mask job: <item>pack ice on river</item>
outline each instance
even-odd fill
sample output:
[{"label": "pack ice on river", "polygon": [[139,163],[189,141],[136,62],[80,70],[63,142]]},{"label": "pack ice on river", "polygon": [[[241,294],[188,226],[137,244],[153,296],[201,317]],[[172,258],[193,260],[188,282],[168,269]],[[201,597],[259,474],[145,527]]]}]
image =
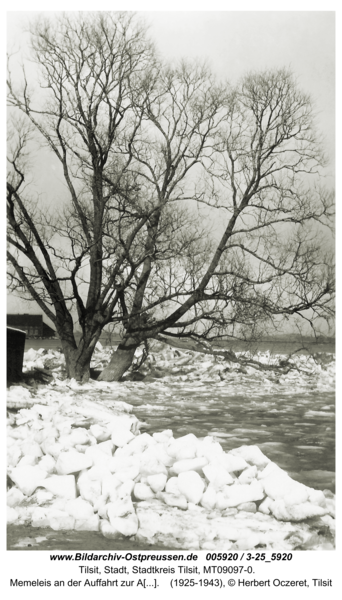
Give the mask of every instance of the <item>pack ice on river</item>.
[{"label": "pack ice on river", "polygon": [[[56,350],[29,350],[25,353],[24,368],[28,385],[12,385],[8,392],[8,548],[15,550],[139,548],[217,550],[262,548],[266,550],[328,550],[334,548],[335,519],[334,514],[334,354],[328,355],[320,363],[305,355],[293,356],[294,369],[282,376],[275,370],[261,371],[251,367],[244,368],[220,358],[160,345],[144,365],[139,382],[128,379],[121,383],[91,382],[83,385],[63,378],[63,356]],[[27,378],[34,368],[52,370],[52,383],[38,385]],[[102,368],[109,359],[109,350],[98,344],[92,367]],[[261,352],[258,359],[271,364],[280,358]]]}]

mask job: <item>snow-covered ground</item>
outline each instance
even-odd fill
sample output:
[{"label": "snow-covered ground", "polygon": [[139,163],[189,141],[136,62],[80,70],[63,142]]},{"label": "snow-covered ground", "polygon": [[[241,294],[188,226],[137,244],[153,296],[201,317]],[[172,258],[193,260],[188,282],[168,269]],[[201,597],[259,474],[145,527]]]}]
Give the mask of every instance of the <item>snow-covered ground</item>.
[{"label": "snow-covered ground", "polygon": [[[63,357],[56,351],[29,351],[25,353],[24,371],[28,374],[34,367],[51,369],[53,382],[33,387],[11,386],[8,392],[8,471],[11,486],[7,494],[8,522],[13,526],[29,524],[36,528],[50,527],[54,530],[99,531],[107,538],[135,540],[139,543],[163,545],[168,548],[201,549],[247,549],[258,548],[283,550],[302,549],[332,549],[334,529],[334,495],[328,491],[316,490],[294,480],[254,445],[242,445],[226,452],[214,435],[197,436],[191,433],[176,438],[170,429],[151,434],[138,431],[141,425],[126,401],[143,388],[156,393],[173,385],[196,392],[209,384],[211,389],[224,389],[234,393],[249,386],[257,393],[271,393],[276,389],[284,394],[290,391],[312,389],[331,392],[334,388],[334,363],[332,355],[323,367],[307,356],[293,357],[295,369],[281,376],[275,371],[259,371],[253,367],[242,368],[219,357],[158,346],[140,370],[141,381],[120,383],[90,382],[84,385],[63,378]],[[109,350],[98,345],[92,366],[101,370],[108,360]],[[280,358],[264,354],[257,358],[270,366]]]}]

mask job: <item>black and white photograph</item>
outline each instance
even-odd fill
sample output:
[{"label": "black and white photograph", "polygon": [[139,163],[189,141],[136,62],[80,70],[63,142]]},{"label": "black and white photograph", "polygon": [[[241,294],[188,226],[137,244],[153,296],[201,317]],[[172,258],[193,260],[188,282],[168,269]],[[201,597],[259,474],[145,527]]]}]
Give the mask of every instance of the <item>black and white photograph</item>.
[{"label": "black and white photograph", "polygon": [[[234,593],[246,593],[245,586],[285,587],[285,578],[297,592],[317,599],[323,592],[336,599],[328,564],[336,557],[335,518],[335,12],[327,6],[309,10],[240,10],[238,6],[165,9],[146,10],[116,2],[82,7],[7,10],[7,421],[7,556],[54,561],[62,554],[77,562],[59,569],[31,585],[53,588],[68,567],[64,585],[88,589],[124,586],[162,588],[194,587],[199,592],[236,586]],[[323,568],[291,577],[289,563],[309,552],[314,561],[318,553]],[[19,598],[30,585],[19,569],[6,584]],[[155,555],[155,562],[128,562],[131,555]],[[265,567],[270,562],[283,562],[284,577]],[[100,555],[128,560],[104,563],[95,562]],[[164,557],[184,556],[183,567]],[[194,555],[203,557],[205,567],[196,566]]]}]

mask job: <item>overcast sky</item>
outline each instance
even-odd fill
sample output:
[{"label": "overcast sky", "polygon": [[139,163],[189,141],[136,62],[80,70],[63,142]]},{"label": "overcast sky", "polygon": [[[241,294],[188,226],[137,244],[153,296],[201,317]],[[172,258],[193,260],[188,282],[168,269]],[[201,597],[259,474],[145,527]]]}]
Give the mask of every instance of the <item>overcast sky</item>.
[{"label": "overcast sky", "polygon": [[334,155],[334,100],[335,96],[334,83],[335,66],[334,61],[334,12],[231,12],[149,12],[141,13],[151,25],[151,34],[162,54],[171,60],[184,56],[206,58],[219,77],[235,82],[248,71],[273,68],[289,67],[294,73],[303,91],[310,94],[313,98],[318,115],[318,123],[326,137],[327,149],[333,161]]},{"label": "overcast sky", "polygon": [[[249,71],[263,69],[288,67],[293,71],[302,90],[311,95],[315,106],[318,127],[324,133],[326,149],[331,162],[326,173],[333,176],[334,164],[335,124],[334,118],[335,104],[335,91],[334,87],[335,61],[334,51],[335,39],[335,12],[233,12],[227,11],[205,12],[185,11],[187,12],[167,11],[153,12],[145,11],[140,13],[150,26],[150,34],[161,54],[172,61],[184,57],[206,59],[219,79],[225,79],[233,83]],[[8,43],[11,48],[25,48],[25,36],[21,30],[29,17],[33,17],[38,13],[17,11],[8,13]],[[8,312],[24,312],[20,305],[10,300],[8,306]],[[35,312],[34,307],[25,306],[25,312]],[[45,171],[44,177],[49,179],[49,173]]]},{"label": "overcast sky", "polygon": [[[173,11],[139,12],[150,26],[150,33],[162,55],[172,60],[185,57],[206,59],[219,78],[234,82],[250,70],[289,67],[294,73],[303,90],[311,95],[316,107],[318,123],[325,136],[327,149],[333,164],[334,154],[334,105],[335,91],[334,87],[335,61],[334,53],[335,39],[335,12],[273,12],[189,11],[183,12]],[[26,36],[22,34],[24,24],[38,13],[17,11],[8,13],[8,44],[12,46],[25,48]],[[56,14],[50,11],[50,15]]]}]

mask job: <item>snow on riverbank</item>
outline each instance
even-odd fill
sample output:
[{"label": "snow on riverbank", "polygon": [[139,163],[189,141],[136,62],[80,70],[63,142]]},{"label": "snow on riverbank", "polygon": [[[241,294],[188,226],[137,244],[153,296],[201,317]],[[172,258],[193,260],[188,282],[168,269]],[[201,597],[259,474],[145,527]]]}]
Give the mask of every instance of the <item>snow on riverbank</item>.
[{"label": "snow on riverbank", "polygon": [[[42,353],[30,350],[25,356],[25,368],[53,366],[54,381],[50,384],[31,390],[22,386],[12,386],[8,393],[8,406],[19,410],[8,415],[8,470],[11,486],[8,492],[8,522],[14,526],[30,523],[33,527],[57,530],[99,531],[106,537],[116,539],[124,538],[172,548],[197,549],[247,549],[258,548],[282,550],[301,549],[331,549],[334,529],[334,498],[332,492],[315,490],[293,480],[255,446],[241,446],[226,453],[212,436],[199,438],[191,433],[174,439],[171,429],[153,434],[139,433],[139,422],[132,412],[132,407],[124,401],[132,384],[112,384],[92,381],[82,386],[73,381],[60,379],[63,360],[57,352]],[[145,367],[145,380],[138,385],[154,386],[157,379],[183,381],[210,381],[215,385],[228,384],[235,375],[259,379],[260,372],[242,373],[226,362],[196,353],[164,350],[153,354]],[[308,377],[317,387],[332,386],[333,366],[322,369],[308,358],[296,357],[303,370],[293,381],[302,386]],[[108,358],[108,352],[100,347],[94,361],[97,365]]]}]

